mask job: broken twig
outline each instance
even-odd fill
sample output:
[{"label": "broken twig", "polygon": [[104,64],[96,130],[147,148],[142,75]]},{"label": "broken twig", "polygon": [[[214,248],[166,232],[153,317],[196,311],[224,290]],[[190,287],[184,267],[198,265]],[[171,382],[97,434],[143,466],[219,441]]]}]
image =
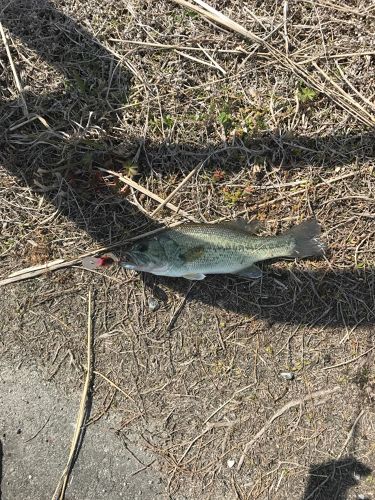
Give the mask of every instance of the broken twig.
[{"label": "broken twig", "polygon": [[340,388],[339,386],[335,386],[334,388],[326,390],[318,391],[312,393],[300,399],[292,400],[286,404],[275,413],[258,432],[246,445],[238,463],[237,470],[239,471],[241,468],[248,452],[251,447],[269,428],[275,420],[281,416],[288,410],[294,407],[299,406],[311,400],[329,395],[338,391]]}]

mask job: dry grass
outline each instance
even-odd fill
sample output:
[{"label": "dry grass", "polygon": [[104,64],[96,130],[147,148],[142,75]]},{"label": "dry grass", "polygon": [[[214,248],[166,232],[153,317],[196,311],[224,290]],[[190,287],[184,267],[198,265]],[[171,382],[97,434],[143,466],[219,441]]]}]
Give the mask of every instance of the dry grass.
[{"label": "dry grass", "polygon": [[[173,498],[191,497],[262,498],[285,499],[309,498],[332,498],[335,491],[374,495],[375,428],[374,401],[375,396],[374,347],[374,129],[372,123],[375,97],[373,27],[375,11],[368,2],[255,2],[223,1],[210,4],[253,34],[253,42],[173,2],[55,1],[14,1],[0,14],[7,46],[0,46],[0,81],[2,85],[0,127],[1,193],[0,197],[2,278],[22,268],[57,259],[70,260],[160,226],[190,218],[207,221],[235,218],[240,214],[266,221],[266,232],[277,232],[313,214],[321,221],[329,249],[326,260],[269,265],[261,282],[247,283],[234,278],[214,277],[189,289],[185,281],[141,277],[118,270],[92,273],[76,267],[4,288],[1,350],[23,349],[25,356],[36,356],[49,376],[65,382],[82,373],[85,351],[81,333],[86,321],[79,298],[93,285],[97,291],[96,352],[98,374],[95,393],[103,408],[92,420],[111,410],[123,413],[122,435],[129,441],[131,436],[156,453],[169,481],[168,488]],[[339,390],[320,400],[309,399],[309,395],[338,386]],[[288,407],[255,442],[251,441],[283,407]],[[295,379],[287,382],[278,377],[280,370],[293,371]],[[161,307],[153,313],[147,304],[155,296]],[[179,213],[159,203],[166,199]],[[241,469],[236,468],[249,442]],[[121,183],[121,177],[131,178],[134,183]],[[360,482],[352,478],[356,470],[362,477]]]}]

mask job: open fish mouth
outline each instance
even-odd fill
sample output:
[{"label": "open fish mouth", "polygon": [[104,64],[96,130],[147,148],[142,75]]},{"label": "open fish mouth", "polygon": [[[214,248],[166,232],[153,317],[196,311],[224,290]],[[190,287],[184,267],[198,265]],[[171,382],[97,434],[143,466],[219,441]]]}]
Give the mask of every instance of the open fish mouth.
[{"label": "open fish mouth", "polygon": [[151,272],[156,265],[142,253],[139,253],[135,251],[125,253],[125,257],[120,264],[125,268],[131,270]]},{"label": "open fish mouth", "polygon": [[142,270],[141,268],[147,267],[147,263],[145,261],[144,256],[142,256],[143,258],[138,257],[136,252],[126,252],[124,258],[121,262],[121,266],[127,269],[132,270]]},{"label": "open fish mouth", "polygon": [[139,255],[135,252],[127,252],[124,258],[121,262],[121,266],[129,270],[148,272],[156,274],[167,272],[169,267],[168,264],[162,263],[155,263],[150,260],[146,258],[144,254]]}]

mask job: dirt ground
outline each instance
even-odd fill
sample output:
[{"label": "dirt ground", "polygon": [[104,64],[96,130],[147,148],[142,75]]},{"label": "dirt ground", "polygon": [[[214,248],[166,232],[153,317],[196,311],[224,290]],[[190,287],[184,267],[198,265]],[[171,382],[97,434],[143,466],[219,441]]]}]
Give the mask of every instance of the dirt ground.
[{"label": "dirt ground", "polygon": [[[70,260],[97,249],[114,247],[119,256],[128,247],[122,241],[160,226],[189,219],[206,222],[244,218],[264,221],[264,234],[276,234],[313,215],[320,221],[328,251],[322,259],[263,264],[263,279],[250,282],[231,276],[214,276],[193,284],[181,279],[160,278],[111,268],[95,271],[83,270],[80,263],[27,280],[1,286],[0,354],[8,366],[33,363],[57,389],[78,401],[85,373],[88,290],[94,293],[94,410],[89,417],[105,427],[108,418],[116,421],[114,433],[125,441],[131,436],[140,448],[155,457],[149,472],[161,477],[165,498],[292,499],[375,499],[375,397],[374,220],[375,152],[374,3],[356,0],[342,2],[214,1],[210,4],[243,27],[240,37],[237,25],[228,25],[176,1],[15,0],[1,4],[0,85],[0,150],[1,278],[27,267],[59,259]],[[194,168],[194,174],[160,211],[155,196],[166,199]],[[78,487],[72,485],[70,498],[81,498]],[[0,465],[5,478],[10,459]],[[131,187],[121,175],[139,184]],[[107,468],[118,468],[115,460]]]}]

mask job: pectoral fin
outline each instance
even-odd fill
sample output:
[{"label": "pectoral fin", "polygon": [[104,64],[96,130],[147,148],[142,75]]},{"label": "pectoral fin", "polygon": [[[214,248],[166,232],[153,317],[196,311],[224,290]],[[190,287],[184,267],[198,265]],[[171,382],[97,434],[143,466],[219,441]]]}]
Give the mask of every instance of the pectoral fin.
[{"label": "pectoral fin", "polygon": [[190,280],[203,280],[206,276],[205,274],[199,273],[190,273],[182,276],[185,277],[183,278]]},{"label": "pectoral fin", "polygon": [[255,265],[253,265],[239,272],[235,273],[238,276],[248,279],[257,279],[261,278],[263,273],[259,267]]}]

